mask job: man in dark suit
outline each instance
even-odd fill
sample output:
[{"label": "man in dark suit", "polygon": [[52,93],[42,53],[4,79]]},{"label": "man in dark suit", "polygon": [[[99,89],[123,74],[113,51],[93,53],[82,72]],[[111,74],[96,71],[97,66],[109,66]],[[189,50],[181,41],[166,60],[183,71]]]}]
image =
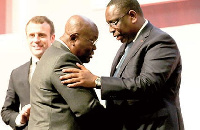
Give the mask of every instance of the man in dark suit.
[{"label": "man in dark suit", "polygon": [[[29,20],[29,21],[26,26],[26,32],[27,40],[32,56],[30,61],[19,67],[13,70],[10,77],[7,93],[4,104],[1,111],[2,120],[8,125],[10,125],[13,129],[20,130],[27,130],[28,128],[27,126],[29,118],[30,110],[30,83],[29,85],[30,80],[35,68],[35,64],[41,57],[46,49],[53,43],[55,38],[53,22],[48,19],[47,17],[43,16],[36,16]],[[21,110],[19,113],[19,106]]]},{"label": "man in dark suit", "polygon": [[62,71],[63,68],[77,68],[76,63],[88,63],[92,57],[96,48],[95,42],[98,37],[98,30],[96,24],[87,18],[79,15],[75,15],[70,17],[65,26],[65,33],[57,40],[53,43],[51,47],[47,49],[38,64],[33,76],[31,83],[31,111],[29,123],[28,128],[30,130],[92,130],[104,130],[103,125],[99,124],[101,122],[100,119],[105,118],[104,113],[105,108],[101,105],[93,88],[85,89],[87,88],[69,88],[61,84],[59,77],[64,74]]},{"label": "man in dark suit", "polygon": [[82,69],[67,69],[63,72],[74,72],[74,73],[61,77],[62,83],[67,83],[68,87],[85,86],[83,87],[101,88],[101,98],[107,101],[106,107],[110,114],[112,119],[110,121],[112,124],[113,130],[182,130],[184,129],[180,106],[179,99],[179,91],[181,79],[182,64],[181,63],[181,56],[175,41],[170,35],[155,27],[148,21],[144,17],[139,4],[136,0],[111,0],[107,6],[105,14],[107,23],[110,25],[109,30],[117,40],[119,40],[123,43],[116,55],[115,59],[114,59],[111,71],[111,77],[99,77],[93,74],[83,66],[76,64]]}]

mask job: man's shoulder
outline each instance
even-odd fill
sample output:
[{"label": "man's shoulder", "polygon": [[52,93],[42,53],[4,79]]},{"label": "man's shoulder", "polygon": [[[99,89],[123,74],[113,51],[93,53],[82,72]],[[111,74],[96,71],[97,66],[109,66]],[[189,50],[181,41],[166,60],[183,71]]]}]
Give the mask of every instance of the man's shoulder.
[{"label": "man's shoulder", "polygon": [[26,68],[30,66],[30,61],[27,62],[21,65],[14,69],[13,68],[13,72],[17,72],[23,70],[25,69],[23,68]]},{"label": "man's shoulder", "polygon": [[157,27],[150,23],[149,22],[148,27],[151,28],[151,34],[153,34],[157,36],[161,36],[159,35],[164,36],[171,36],[169,34],[162,29]]}]

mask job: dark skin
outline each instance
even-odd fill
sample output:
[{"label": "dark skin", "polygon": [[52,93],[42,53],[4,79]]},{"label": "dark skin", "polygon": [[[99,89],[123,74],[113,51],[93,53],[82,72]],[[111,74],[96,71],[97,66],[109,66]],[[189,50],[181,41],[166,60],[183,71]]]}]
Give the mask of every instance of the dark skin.
[{"label": "dark skin", "polygon": [[[88,19],[82,16],[76,15],[75,15],[71,17],[70,18],[66,24],[65,27],[65,33],[60,38],[69,48],[71,52],[75,55],[84,63],[88,63],[92,57],[93,53],[94,55],[94,50],[96,50],[96,47],[94,43],[93,42],[97,40],[98,36],[98,30],[96,26]],[[92,31],[87,31],[87,30],[91,30]]]},{"label": "dark skin", "polygon": [[[94,88],[96,87],[95,83],[95,79],[99,76],[97,76],[93,74],[87,69],[84,66],[77,63],[76,65],[81,69],[71,68],[67,69],[63,69],[63,72],[66,72],[71,74],[67,74],[60,77],[61,81],[63,84],[67,84],[68,87],[73,87],[82,86],[90,88]],[[66,79],[68,80],[65,80]]]},{"label": "dark skin", "polygon": [[[106,21],[108,24],[111,23],[116,22],[114,21],[119,20],[117,24],[117,25],[110,26],[109,29],[110,33],[113,33],[113,37],[116,37],[116,39],[121,41],[123,45],[125,43],[130,43],[135,37],[137,33],[144,23],[145,21],[145,19],[134,11],[135,10],[129,10],[126,15],[126,13],[122,13],[115,5],[111,5],[106,8],[105,17],[106,17]],[[63,72],[69,73],[65,75],[60,77],[61,81],[63,84],[67,84],[68,87],[76,87],[80,86],[92,88],[95,88],[95,80],[98,76],[93,74],[87,69],[82,65],[77,64],[77,65],[80,69],[73,68],[67,69],[63,69]],[[129,28],[126,27],[128,26]]]}]

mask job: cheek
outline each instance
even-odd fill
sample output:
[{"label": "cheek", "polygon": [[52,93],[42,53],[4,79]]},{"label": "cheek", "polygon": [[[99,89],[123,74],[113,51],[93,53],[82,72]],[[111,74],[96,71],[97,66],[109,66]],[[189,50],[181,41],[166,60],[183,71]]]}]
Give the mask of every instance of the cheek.
[{"label": "cheek", "polygon": [[33,42],[32,41],[31,39],[27,39],[26,41],[29,47],[31,47]]},{"label": "cheek", "polygon": [[35,50],[32,43],[29,43],[29,48],[32,52],[33,51]]},{"label": "cheek", "polygon": [[50,47],[51,43],[51,40],[43,39],[45,40],[41,40],[41,44],[42,43],[44,48],[46,48]]},{"label": "cheek", "polygon": [[50,47],[51,44],[47,43],[43,46],[45,50]]},{"label": "cheek", "polygon": [[88,46],[84,44],[81,44],[77,47],[79,51],[84,52],[87,50],[89,50],[89,47]]},{"label": "cheek", "polygon": [[81,50],[80,48],[80,53],[79,53],[81,57],[83,57],[87,58],[91,53],[91,49],[89,48],[82,48]]},{"label": "cheek", "polygon": [[92,51],[93,50],[92,47],[88,47],[84,49],[84,51],[86,54],[90,54]]},{"label": "cheek", "polygon": [[119,28],[115,28],[114,31],[120,33],[121,33],[121,29],[118,27]]}]

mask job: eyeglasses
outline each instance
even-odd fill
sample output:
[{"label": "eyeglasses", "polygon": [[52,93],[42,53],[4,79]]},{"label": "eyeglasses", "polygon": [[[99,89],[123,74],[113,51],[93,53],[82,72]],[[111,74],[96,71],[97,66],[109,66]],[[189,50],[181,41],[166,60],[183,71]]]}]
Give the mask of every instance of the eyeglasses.
[{"label": "eyeglasses", "polygon": [[128,12],[119,18],[115,21],[114,22],[110,22],[107,24],[111,27],[116,26],[123,17],[127,15],[129,11]]},{"label": "eyeglasses", "polygon": [[95,46],[97,42],[97,40],[93,41],[95,40],[91,40],[84,37],[80,37],[80,36],[78,37],[86,40],[90,42],[90,44],[91,42],[93,46]]},{"label": "eyeglasses", "polygon": [[97,41],[98,40],[93,41],[95,40],[91,40],[83,37],[78,37],[84,39],[90,42],[91,43],[93,44],[91,45],[96,45]]},{"label": "eyeglasses", "polygon": [[79,39],[84,39],[90,42],[90,44],[91,42],[93,46],[95,46],[97,42],[97,40],[93,41],[95,40],[91,40],[80,36],[79,33],[72,33],[74,34],[70,34],[70,36],[73,35],[77,35],[75,36],[81,38]]}]

